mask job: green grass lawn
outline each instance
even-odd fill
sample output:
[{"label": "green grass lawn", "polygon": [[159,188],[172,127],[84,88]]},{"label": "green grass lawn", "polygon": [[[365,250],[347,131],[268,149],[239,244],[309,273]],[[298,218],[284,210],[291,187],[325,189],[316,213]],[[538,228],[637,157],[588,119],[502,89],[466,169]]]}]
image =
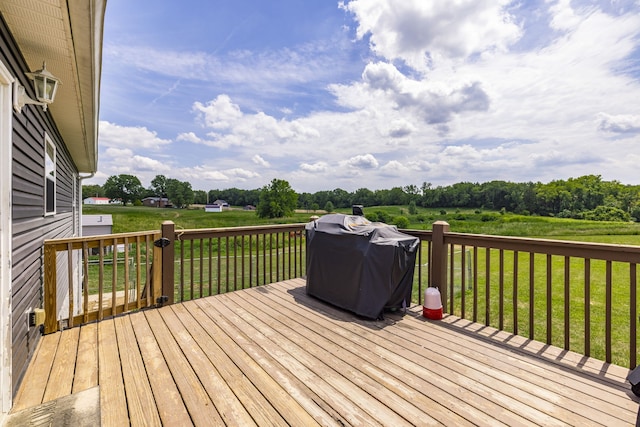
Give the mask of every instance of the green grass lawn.
[{"label": "green grass lawn", "polygon": [[[381,211],[392,217],[402,215],[410,220],[410,229],[429,230],[436,220],[448,221],[452,232],[528,237],[632,245],[640,245],[640,224],[632,223],[601,222],[504,214],[493,212],[460,211],[441,209],[419,209],[415,215],[409,215],[406,207],[389,206],[366,208],[364,213]],[[518,288],[510,268],[506,267],[501,291],[499,284],[498,251],[492,250],[488,254],[482,248],[478,253],[478,292],[477,321],[498,327],[498,313],[501,298],[504,306],[504,329],[525,336],[532,336],[537,340],[546,341],[547,297],[546,274],[546,256],[535,255],[535,300],[530,302],[528,269],[529,255],[524,253],[519,254],[519,267]],[[219,213],[205,213],[203,209],[164,209],[141,207],[104,206],[84,206],[84,214],[112,214],[115,233],[159,229],[163,221],[170,220],[176,224],[176,229],[210,228],[307,222],[315,212],[299,212],[290,217],[275,219],[259,219],[255,212],[236,209]],[[552,344],[563,348],[565,322],[569,322],[571,350],[580,352],[584,351],[584,279],[580,280],[580,271],[585,268],[581,259],[571,260],[571,271],[578,273],[569,290],[570,312],[566,321],[564,311],[564,270],[562,257],[552,257],[551,311],[552,315]],[[185,287],[176,290],[176,301],[229,290],[229,281],[246,274],[224,266],[224,259],[221,271],[217,271],[216,263],[211,267],[185,263],[182,272],[176,264],[176,283],[183,282]],[[614,362],[626,366],[629,338],[628,265],[613,265],[614,282],[613,297],[614,305],[612,334]],[[591,355],[604,360],[604,290],[605,262],[593,261],[591,265]],[[462,267],[458,263],[454,273],[455,297],[454,314],[461,315],[461,294],[465,293],[465,317],[473,320],[472,291],[468,286],[472,274],[467,274],[467,284],[462,285],[460,276]],[[269,282],[262,264],[262,272],[245,279],[247,283],[258,284]],[[227,253],[226,247],[213,240],[212,257]],[[513,252],[504,252],[505,267],[513,265]],[[484,269],[487,255],[491,257],[491,273],[487,278]],[[529,308],[533,306],[534,318],[533,332],[529,329]],[[414,277],[414,302],[418,301],[417,271]],[[427,283],[426,270],[423,265],[422,292]],[[199,243],[195,243],[194,261],[200,256]],[[512,305],[514,291],[518,293],[516,311]],[[486,289],[489,289],[488,307],[489,319],[484,318],[487,312]],[[210,272],[215,279],[212,284],[208,279]],[[106,268],[106,284],[111,282]],[[342,209],[337,212],[350,213],[350,209]],[[255,254],[238,256],[253,258]],[[204,279],[202,284],[199,279],[201,273]],[[124,274],[120,268],[117,275]],[[270,258],[269,264],[276,262]]]}]

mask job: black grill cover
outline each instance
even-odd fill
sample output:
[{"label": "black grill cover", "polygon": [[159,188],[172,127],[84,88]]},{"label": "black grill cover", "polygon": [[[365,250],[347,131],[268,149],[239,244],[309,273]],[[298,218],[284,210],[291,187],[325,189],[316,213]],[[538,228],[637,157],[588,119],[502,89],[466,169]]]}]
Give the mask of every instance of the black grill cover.
[{"label": "black grill cover", "polygon": [[369,221],[365,217],[339,214],[330,214],[306,224],[307,252],[307,279],[306,290],[308,294],[347,310],[368,318],[381,318],[384,309],[403,308],[410,305],[416,254],[420,239],[400,232],[395,227],[382,223]]}]

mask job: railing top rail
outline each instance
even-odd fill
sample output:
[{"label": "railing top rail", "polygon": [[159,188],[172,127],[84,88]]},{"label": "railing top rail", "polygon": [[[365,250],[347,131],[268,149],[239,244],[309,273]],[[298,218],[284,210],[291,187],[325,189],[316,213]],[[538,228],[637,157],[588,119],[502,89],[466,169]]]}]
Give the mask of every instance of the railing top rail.
[{"label": "railing top rail", "polygon": [[612,261],[633,262],[640,263],[640,246],[560,240],[516,237],[460,233],[449,232],[445,234],[445,243],[500,249],[556,255],[608,260]]},{"label": "railing top rail", "polygon": [[69,243],[74,243],[93,242],[101,240],[109,240],[111,244],[115,238],[118,242],[122,242],[126,238],[130,238],[152,236],[161,232],[158,230],[150,230],[148,231],[130,232],[100,235],[73,237],[47,239],[43,242],[45,246],[52,245],[65,245]]},{"label": "railing top rail", "polygon": [[224,237],[227,236],[232,236],[252,234],[260,234],[276,232],[298,231],[304,229],[306,223],[296,223],[294,224],[278,224],[251,226],[235,227],[206,228],[200,229],[176,229],[175,232],[176,239],[193,238]]},{"label": "railing top rail", "polygon": [[413,236],[418,237],[422,240],[426,240],[428,241],[432,239],[433,234],[432,230],[424,230],[404,229],[400,229],[399,231]]}]

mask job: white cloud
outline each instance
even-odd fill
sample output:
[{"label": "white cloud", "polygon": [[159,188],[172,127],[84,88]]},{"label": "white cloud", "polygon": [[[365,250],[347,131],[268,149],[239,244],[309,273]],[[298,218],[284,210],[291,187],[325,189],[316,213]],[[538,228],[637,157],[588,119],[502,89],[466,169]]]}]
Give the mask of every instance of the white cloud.
[{"label": "white cloud", "polygon": [[329,170],[329,165],[325,162],[320,161],[313,164],[309,164],[305,163],[300,164],[300,170],[306,172],[316,174],[325,172]]},{"label": "white cloud", "polygon": [[219,130],[230,130],[243,115],[238,105],[232,103],[228,95],[222,94],[215,99],[209,102],[205,105],[199,102],[195,102],[193,108],[198,114],[199,118],[205,127]]},{"label": "white cloud", "polygon": [[[182,137],[210,146],[226,149],[232,147],[259,147],[290,142],[302,142],[319,136],[318,130],[304,124],[299,120],[278,119],[263,112],[258,112],[254,114],[246,114],[242,112],[239,105],[234,103],[229,96],[222,94],[205,105],[199,102],[194,103],[194,110],[200,123],[207,129],[212,129],[207,134],[209,139],[205,140],[198,137],[191,132]],[[270,154],[280,156],[286,153],[275,150]]]},{"label": "white cloud", "polygon": [[379,164],[376,158],[371,154],[366,154],[364,155],[358,155],[351,158],[346,162],[351,167],[359,169],[373,169],[378,168]]},{"label": "white cloud", "polygon": [[510,2],[506,0],[462,0],[453,2],[449,0],[409,1],[380,0],[376,1],[352,0],[342,7],[354,14],[358,22],[357,37],[362,38],[370,36],[371,49],[379,55],[390,60],[401,59],[414,68],[420,70],[428,69],[430,64],[442,58],[465,58],[475,53],[480,53],[487,50],[505,50],[521,37],[521,29],[506,10]]},{"label": "white cloud", "polygon": [[257,154],[252,157],[252,159],[253,163],[260,166],[268,168],[269,166],[270,168],[270,163],[264,159],[264,158]]},{"label": "white cloud", "polygon": [[388,176],[396,176],[394,177],[403,176],[407,172],[408,168],[400,162],[396,160],[393,160],[388,162],[380,168],[383,175]]},{"label": "white cloud", "polygon": [[105,121],[100,121],[99,126],[99,142],[101,146],[110,147],[128,147],[137,148],[158,149],[163,146],[170,144],[170,140],[159,138],[156,132],[148,130],[146,127],[132,127],[122,126]]},{"label": "white cloud", "polygon": [[178,135],[179,136],[175,139],[178,141],[183,141],[195,143],[202,143],[202,139],[197,136],[194,132],[186,132]]},{"label": "white cloud", "polygon": [[[152,158],[136,154],[132,149],[124,148],[126,149],[111,147],[104,151],[104,161],[110,166],[113,171],[110,175],[123,174],[144,175],[148,172],[161,171],[165,169],[166,165],[162,162]],[[156,172],[159,174],[163,172]]]},{"label": "white cloud", "polygon": [[416,127],[411,123],[404,119],[399,119],[391,122],[390,124],[388,133],[390,137],[395,138],[402,138],[407,137],[416,131]]},{"label": "white cloud", "polygon": [[633,115],[629,114],[621,115],[611,115],[604,113],[600,113],[598,116],[598,128],[603,131],[620,134],[640,134],[640,115]]}]

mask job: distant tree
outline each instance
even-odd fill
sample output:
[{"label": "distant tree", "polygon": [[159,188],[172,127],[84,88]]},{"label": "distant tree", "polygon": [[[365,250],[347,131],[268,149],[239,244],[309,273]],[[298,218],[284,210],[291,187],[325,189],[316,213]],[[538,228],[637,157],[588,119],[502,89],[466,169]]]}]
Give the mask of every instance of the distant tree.
[{"label": "distant tree", "polygon": [[324,207],[324,210],[329,213],[332,213],[334,210],[334,206],[332,202],[328,200]]},{"label": "distant tree", "polygon": [[258,205],[256,211],[259,218],[277,218],[291,215],[294,211],[297,205],[297,193],[292,189],[287,181],[278,179],[273,179],[270,184],[262,188]]},{"label": "distant tree", "polygon": [[123,204],[129,203],[139,199],[143,193],[144,189],[139,179],[135,176],[127,174],[122,174],[115,176],[110,176],[106,181],[103,187],[105,192],[105,195],[111,199],[121,199]]},{"label": "distant tree", "polygon": [[412,201],[410,201],[408,209],[409,214],[413,215],[417,214],[417,210],[416,203],[413,199]]},{"label": "distant tree", "polygon": [[375,196],[374,192],[366,188],[361,188],[356,190],[351,199],[353,204],[359,204],[364,206],[362,207],[368,207],[378,205],[379,203]]},{"label": "distant tree", "polygon": [[167,178],[163,175],[156,175],[151,182],[151,189],[154,195],[161,198],[166,196],[167,186]]},{"label": "distant tree", "polygon": [[420,195],[420,189],[415,185],[411,184],[404,187],[404,191],[408,197],[410,201],[415,201],[419,199]]},{"label": "distant tree", "polygon": [[312,205],[314,204],[314,199],[313,195],[309,193],[304,192],[298,195],[298,207],[301,209],[308,210],[312,209]]},{"label": "distant tree", "polygon": [[176,179],[167,179],[166,186],[166,194],[168,198],[175,207],[181,208],[185,208],[194,202],[194,193],[191,187],[191,184],[187,182],[182,182]]},{"label": "distant tree", "polygon": [[202,190],[195,190],[194,193],[194,203],[197,204],[206,204],[207,202],[207,192]]},{"label": "distant tree", "polygon": [[83,185],[82,188],[82,198],[85,199],[89,197],[104,197],[105,195],[104,189],[100,185],[94,184],[96,185]]}]

